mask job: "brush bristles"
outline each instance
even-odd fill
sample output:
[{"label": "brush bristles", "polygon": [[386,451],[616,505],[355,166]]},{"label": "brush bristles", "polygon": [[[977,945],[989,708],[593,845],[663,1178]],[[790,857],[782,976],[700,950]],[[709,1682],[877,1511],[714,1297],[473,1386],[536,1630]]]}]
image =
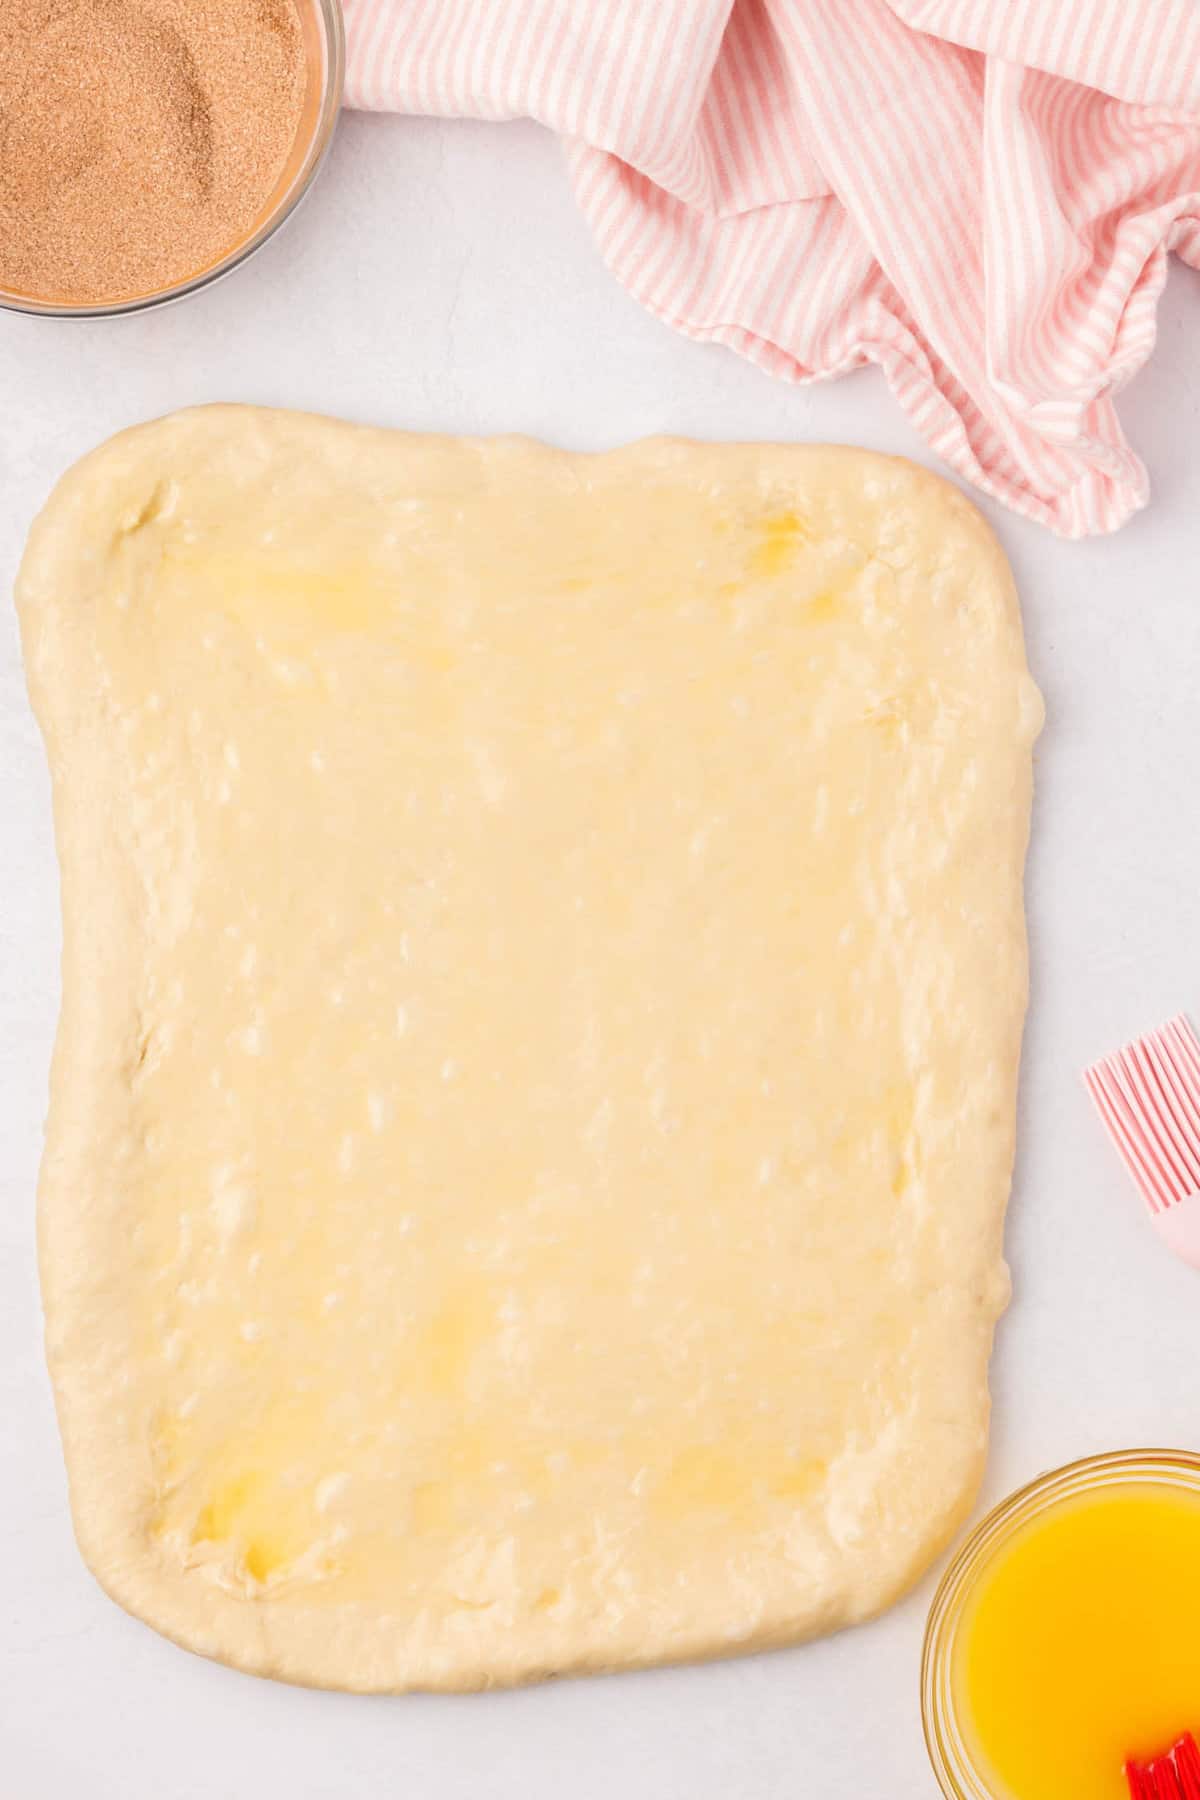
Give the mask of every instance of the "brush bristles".
[{"label": "brush bristles", "polygon": [[1152,1213],[1159,1213],[1200,1191],[1200,1039],[1183,1015],[1089,1067],[1083,1076],[1102,1120]]},{"label": "brush bristles", "polygon": [[1131,1800],[1200,1800],[1200,1752],[1190,1733],[1185,1733],[1168,1751],[1145,1764],[1130,1758],[1124,1766]]}]

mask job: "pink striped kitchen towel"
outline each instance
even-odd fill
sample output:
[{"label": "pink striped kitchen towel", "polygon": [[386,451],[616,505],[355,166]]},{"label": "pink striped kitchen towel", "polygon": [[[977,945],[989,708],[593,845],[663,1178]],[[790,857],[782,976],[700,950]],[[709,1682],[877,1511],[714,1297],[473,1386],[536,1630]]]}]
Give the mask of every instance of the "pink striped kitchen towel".
[{"label": "pink striped kitchen towel", "polygon": [[1200,268],[1200,0],[346,0],[349,104],[435,115],[538,119],[565,137],[574,188],[608,266],[651,311],[691,337],[728,344],[776,375],[803,382],[875,362],[929,447],[987,494],[1070,537],[1116,529],[1147,500],[1147,471],[1122,437],[1112,396],[1150,354],[1169,251]]}]

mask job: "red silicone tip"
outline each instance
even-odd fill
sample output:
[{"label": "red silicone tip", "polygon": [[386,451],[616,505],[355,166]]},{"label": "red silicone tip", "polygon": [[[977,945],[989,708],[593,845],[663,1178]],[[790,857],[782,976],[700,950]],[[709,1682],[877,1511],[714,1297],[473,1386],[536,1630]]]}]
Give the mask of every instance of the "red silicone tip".
[{"label": "red silicone tip", "polygon": [[1185,1733],[1176,1745],[1174,1752],[1176,1771],[1183,1800],[1200,1800],[1200,1751],[1191,1733]]},{"label": "red silicone tip", "polygon": [[1200,1749],[1190,1733],[1185,1733],[1168,1752],[1144,1764],[1130,1758],[1124,1766],[1131,1800],[1200,1800]]},{"label": "red silicone tip", "polygon": [[1182,1793],[1172,1751],[1152,1760],[1147,1770],[1152,1792],[1156,1800],[1182,1800]]},{"label": "red silicone tip", "polygon": [[1147,1768],[1133,1759],[1128,1759],[1125,1765],[1125,1772],[1131,1800],[1155,1800],[1154,1792],[1150,1782]]}]

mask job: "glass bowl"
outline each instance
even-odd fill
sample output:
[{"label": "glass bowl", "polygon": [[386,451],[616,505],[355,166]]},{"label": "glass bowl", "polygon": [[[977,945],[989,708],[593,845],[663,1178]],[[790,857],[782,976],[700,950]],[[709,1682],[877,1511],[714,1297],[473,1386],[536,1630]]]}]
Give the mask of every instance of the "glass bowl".
[{"label": "glass bowl", "polygon": [[935,1594],[927,1624],[922,1661],[921,1704],[925,1741],[937,1781],[946,1800],[1001,1800],[975,1756],[958,1704],[953,1677],[957,1636],[978,1582],[994,1558],[1027,1523],[1057,1503],[1100,1489],[1137,1483],[1180,1488],[1200,1495],[1200,1454],[1174,1450],[1141,1449],[1091,1456],[1039,1477],[997,1505],[970,1534],[948,1568]]},{"label": "glass bowl", "polygon": [[327,151],[341,105],[344,75],[345,41],[340,0],[295,0],[305,46],[306,80],[300,120],[290,154],[255,226],[215,262],[164,288],[107,302],[64,302],[45,299],[0,287],[0,308],[44,316],[98,318],[136,312],[171,302],[204,288],[244,263],[281,227],[310,188]]}]

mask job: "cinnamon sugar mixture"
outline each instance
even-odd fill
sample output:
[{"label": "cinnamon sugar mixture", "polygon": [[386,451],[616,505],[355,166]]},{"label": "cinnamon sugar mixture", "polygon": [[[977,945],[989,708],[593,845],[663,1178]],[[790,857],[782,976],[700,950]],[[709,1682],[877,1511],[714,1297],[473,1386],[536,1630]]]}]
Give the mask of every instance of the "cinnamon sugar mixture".
[{"label": "cinnamon sugar mixture", "polygon": [[300,23],[293,0],[0,0],[0,287],[46,301],[109,302],[149,293],[203,271],[247,236],[266,208],[295,139],[304,96],[305,62]]}]

